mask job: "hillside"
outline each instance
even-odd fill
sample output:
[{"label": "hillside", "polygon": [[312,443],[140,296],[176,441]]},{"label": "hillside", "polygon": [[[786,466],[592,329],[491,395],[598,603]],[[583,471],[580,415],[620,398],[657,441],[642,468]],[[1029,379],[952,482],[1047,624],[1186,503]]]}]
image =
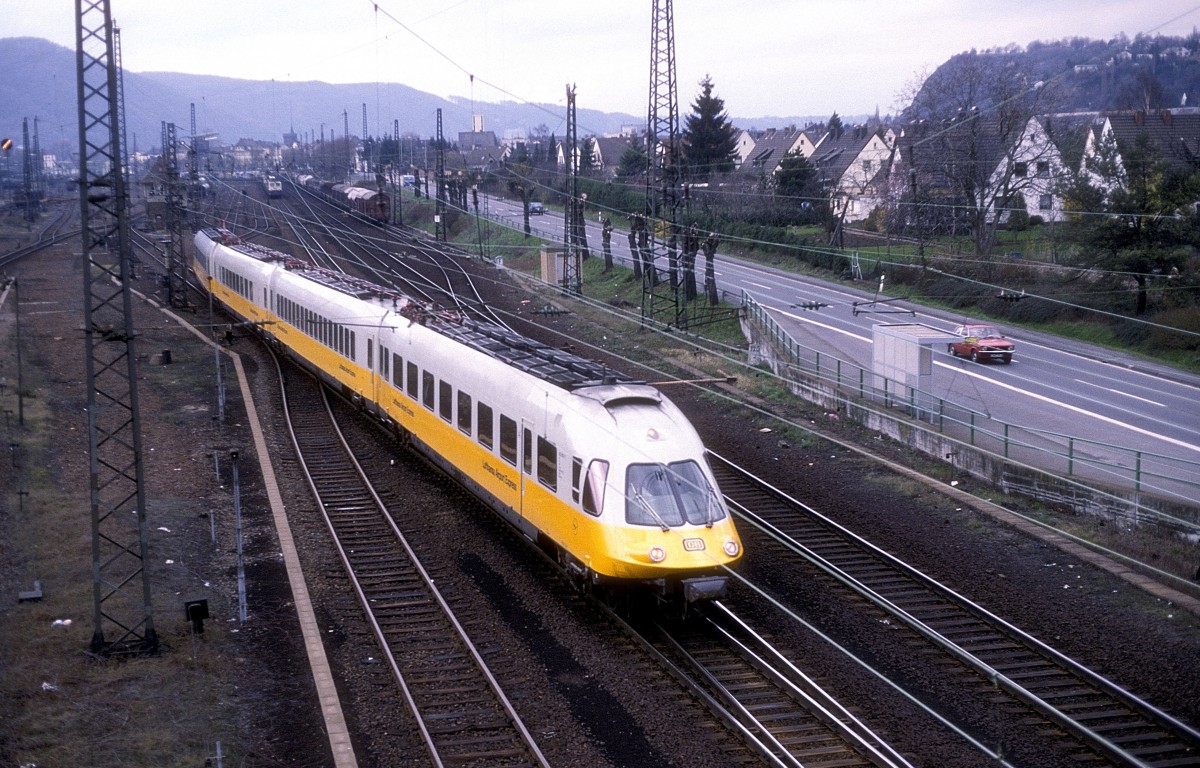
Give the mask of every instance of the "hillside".
[{"label": "hillside", "polygon": [[[126,130],[131,149],[146,151],[159,145],[163,122],[175,122],[179,136],[190,132],[191,104],[195,104],[198,133],[217,133],[225,143],[244,137],[278,142],[286,131],[319,133],[322,128],[342,136],[347,121],[354,136],[362,133],[362,105],[367,103],[370,132],[391,133],[397,119],[401,132],[427,137],[435,134],[438,108],[443,112],[443,130],[451,137],[471,128],[472,103],[459,99],[446,99],[395,83],[330,84],[321,82],[258,81],[163,72],[124,71]],[[0,38],[0,71],[20,74],[0,79],[0,134],[21,145],[22,120],[28,118],[32,134],[36,117],[41,150],[67,157],[78,152],[78,129],[75,51],[37,38]],[[565,116],[560,105],[476,102],[473,109],[484,116],[485,128],[500,134],[509,129],[531,129],[543,125],[558,131]],[[644,122],[644,117],[586,109],[582,103],[577,113],[581,132],[613,133],[625,124]]]},{"label": "hillside", "polygon": [[[402,133],[427,137],[435,134],[437,109],[443,110],[443,130],[452,138],[471,127],[472,112],[483,114],[485,128],[501,135],[511,130],[531,130],[540,126],[561,133],[566,122],[562,104],[486,103],[444,98],[395,83],[330,84],[321,82],[258,81],[176,73],[125,71],[126,135],[131,148],[148,152],[159,145],[163,122],[174,122],[181,137],[190,131],[191,105],[195,105],[198,132],[217,134],[223,143],[248,138],[277,142],[287,130],[316,135],[323,129],[341,135],[348,123],[351,134],[362,134],[362,105],[367,104],[369,133],[391,133],[396,120]],[[1179,106],[1186,96],[1187,104],[1200,107],[1200,33],[1185,38],[1151,37],[1097,41],[1079,38],[959,54],[938,67],[921,90],[974,60],[1010,61],[1033,82],[1042,81],[1055,85],[1053,110],[1066,112]],[[75,51],[44,40],[33,38],[0,38],[0,117],[0,135],[22,145],[22,119],[28,119],[31,134],[36,131],[42,151],[64,157],[78,153],[78,129]],[[581,99],[578,114],[580,134],[616,133],[622,126],[643,124],[646,116],[589,110]],[[761,129],[811,123],[798,103],[791,115],[775,117],[730,116],[737,127]],[[1168,55],[1170,48],[1185,47],[1192,53],[1187,57]],[[690,94],[680,94],[686,105]]]},{"label": "hillside", "polygon": [[[223,143],[245,138],[279,142],[285,132],[318,135],[322,129],[342,135],[347,122],[352,135],[362,134],[362,105],[367,104],[369,133],[391,133],[397,120],[401,133],[429,137],[436,133],[437,109],[443,110],[443,130],[451,139],[472,128],[472,112],[483,114],[485,129],[501,135],[513,129],[529,131],[542,126],[561,135],[566,122],[563,105],[508,102],[488,103],[444,98],[395,83],[332,84],[320,82],[259,81],[165,72],[124,71],[127,135],[131,149],[146,151],[159,146],[163,121],[176,123],[178,137],[190,132],[191,104],[195,104],[198,133],[217,133]],[[10,137],[21,146],[22,119],[29,119],[31,135],[35,117],[41,150],[66,157],[78,152],[78,129],[75,51],[37,38],[0,38],[0,71],[19,74],[0,78],[0,136]],[[580,134],[614,134],[627,125],[644,124],[646,116],[589,110],[581,97],[577,115]],[[794,115],[737,118],[736,124],[764,128],[806,123],[810,118]]]},{"label": "hillside", "polygon": [[[1022,72],[1030,85],[1041,81],[1052,98],[1043,111],[1068,112],[1088,112],[1142,109],[1153,110],[1183,106],[1200,106],[1200,32],[1184,38],[1140,36],[1131,40],[1123,36],[1104,41],[1075,38],[1053,42],[1034,42],[1024,48],[1017,46],[958,54],[937,68],[926,80],[913,103],[933,103],[930,91],[967,78],[982,65],[1011,66]],[[1181,56],[1177,49],[1186,49],[1190,55]],[[975,105],[984,110],[990,104],[980,103]]]}]

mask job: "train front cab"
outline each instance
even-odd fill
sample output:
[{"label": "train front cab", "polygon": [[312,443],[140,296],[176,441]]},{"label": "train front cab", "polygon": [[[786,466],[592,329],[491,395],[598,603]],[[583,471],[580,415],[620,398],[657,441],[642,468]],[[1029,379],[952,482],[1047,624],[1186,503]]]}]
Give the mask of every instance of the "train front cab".
[{"label": "train front cab", "polygon": [[[574,491],[578,507],[569,521],[538,520],[538,527],[553,539],[560,561],[580,582],[616,590],[648,588],[663,601],[687,603],[725,598],[728,568],[742,556],[742,545],[721,496],[697,461],[639,462],[618,466],[599,457],[575,470],[579,478]],[[538,516],[536,494],[526,492],[527,515]],[[527,487],[536,485],[527,478]]]}]

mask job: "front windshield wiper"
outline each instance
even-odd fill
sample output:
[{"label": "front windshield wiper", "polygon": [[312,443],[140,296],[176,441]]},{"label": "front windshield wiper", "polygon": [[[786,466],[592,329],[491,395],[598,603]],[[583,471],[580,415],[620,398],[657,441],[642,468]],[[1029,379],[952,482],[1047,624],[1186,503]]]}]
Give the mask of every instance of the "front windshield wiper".
[{"label": "front windshield wiper", "polygon": [[[634,488],[634,500],[654,518],[664,532],[668,531],[670,528],[649,502],[640,488]],[[662,473],[660,468],[657,476],[661,479]]]},{"label": "front windshield wiper", "polygon": [[718,501],[715,492],[709,489],[706,495],[707,501],[705,505],[705,526],[710,529],[715,525],[716,516],[713,511],[718,505]]}]

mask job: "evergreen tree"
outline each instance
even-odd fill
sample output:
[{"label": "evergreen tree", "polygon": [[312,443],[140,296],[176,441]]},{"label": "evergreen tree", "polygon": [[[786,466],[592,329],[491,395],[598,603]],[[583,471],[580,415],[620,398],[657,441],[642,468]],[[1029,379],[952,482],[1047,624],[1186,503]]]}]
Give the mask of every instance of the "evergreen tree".
[{"label": "evergreen tree", "polygon": [[708,75],[700,82],[701,92],[692,106],[693,112],[686,117],[684,135],[684,157],[691,179],[705,180],[714,174],[731,172],[735,166],[737,142],[737,130],[728,119],[722,99],[713,95],[713,81]]},{"label": "evergreen tree", "polygon": [[834,139],[840,138],[843,134],[845,130],[843,122],[839,115],[835,111],[829,119],[827,129]]},{"label": "evergreen tree", "polygon": [[596,147],[596,143],[594,137],[588,136],[583,139],[580,149],[579,164],[579,171],[581,175],[588,175],[592,174],[597,170]]},{"label": "evergreen tree", "polygon": [[775,173],[775,193],[782,197],[794,199],[798,205],[803,199],[820,197],[817,185],[818,177],[817,170],[810,164],[805,156],[798,150],[792,150],[785,155]]},{"label": "evergreen tree", "polygon": [[643,141],[639,138],[635,138],[622,154],[616,172],[617,179],[630,179],[644,176],[648,169],[648,158]]},{"label": "evergreen tree", "polygon": [[1075,212],[1073,229],[1079,243],[1082,266],[1099,268],[1131,278],[1136,283],[1134,316],[1144,315],[1149,310],[1149,280],[1151,276],[1178,274],[1186,267],[1191,249],[1200,244],[1200,217],[1194,213],[1196,195],[1200,188],[1200,173],[1173,170],[1145,133],[1141,133],[1131,143],[1119,145],[1108,136],[1100,142],[1096,156],[1088,160],[1086,170],[1065,193],[1068,210]]}]

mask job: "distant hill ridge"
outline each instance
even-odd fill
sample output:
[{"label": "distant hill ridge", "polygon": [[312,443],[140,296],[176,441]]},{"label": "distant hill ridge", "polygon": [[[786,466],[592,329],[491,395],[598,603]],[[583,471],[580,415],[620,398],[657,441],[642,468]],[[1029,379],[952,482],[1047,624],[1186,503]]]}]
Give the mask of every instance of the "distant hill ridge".
[{"label": "distant hill ridge", "polygon": [[[148,151],[159,146],[163,121],[175,123],[178,136],[189,132],[191,104],[196,106],[198,132],[215,133],[227,144],[243,137],[278,142],[291,129],[301,136],[317,136],[322,128],[341,137],[347,117],[352,135],[362,133],[362,104],[367,103],[371,121],[377,113],[383,124],[369,131],[390,134],[397,119],[401,132],[427,137],[435,134],[437,109],[443,109],[443,128],[452,140],[459,131],[471,130],[472,105],[461,99],[446,99],[399,84],[258,81],[178,73],[125,71],[126,135],[132,149]],[[1147,37],[1098,41],[1079,38],[956,55],[940,66],[935,74],[964,65],[972,56],[1011,57],[1032,81],[1053,79],[1061,92],[1055,108],[1060,111],[1096,111],[1135,108],[1151,109],[1200,104],[1200,34],[1183,37]],[[0,135],[21,144],[22,119],[37,120],[37,135],[42,151],[66,156],[77,153],[78,130],[75,51],[39,38],[0,38]],[[540,127],[561,136],[566,128],[561,105],[509,103],[475,103],[473,108],[483,116],[486,129],[501,137],[511,130],[531,132]],[[581,105],[578,116],[580,134],[617,133],[623,126],[644,124],[645,116],[589,110]],[[798,116],[730,117],[739,128],[801,127],[830,116]],[[847,125],[863,120],[868,116],[841,115]]]},{"label": "distant hill ridge", "polygon": [[1137,110],[1149,111],[1184,106],[1200,106],[1200,32],[1185,37],[1165,36],[1139,36],[1131,40],[1123,35],[1104,41],[1070,38],[1054,42],[1034,42],[1023,48],[1016,46],[960,53],[943,63],[926,80],[921,90],[965,74],[972,67],[972,58],[1014,61],[1030,84],[1041,82],[1054,86],[1053,103],[1046,105],[1056,112],[1095,112]]}]

